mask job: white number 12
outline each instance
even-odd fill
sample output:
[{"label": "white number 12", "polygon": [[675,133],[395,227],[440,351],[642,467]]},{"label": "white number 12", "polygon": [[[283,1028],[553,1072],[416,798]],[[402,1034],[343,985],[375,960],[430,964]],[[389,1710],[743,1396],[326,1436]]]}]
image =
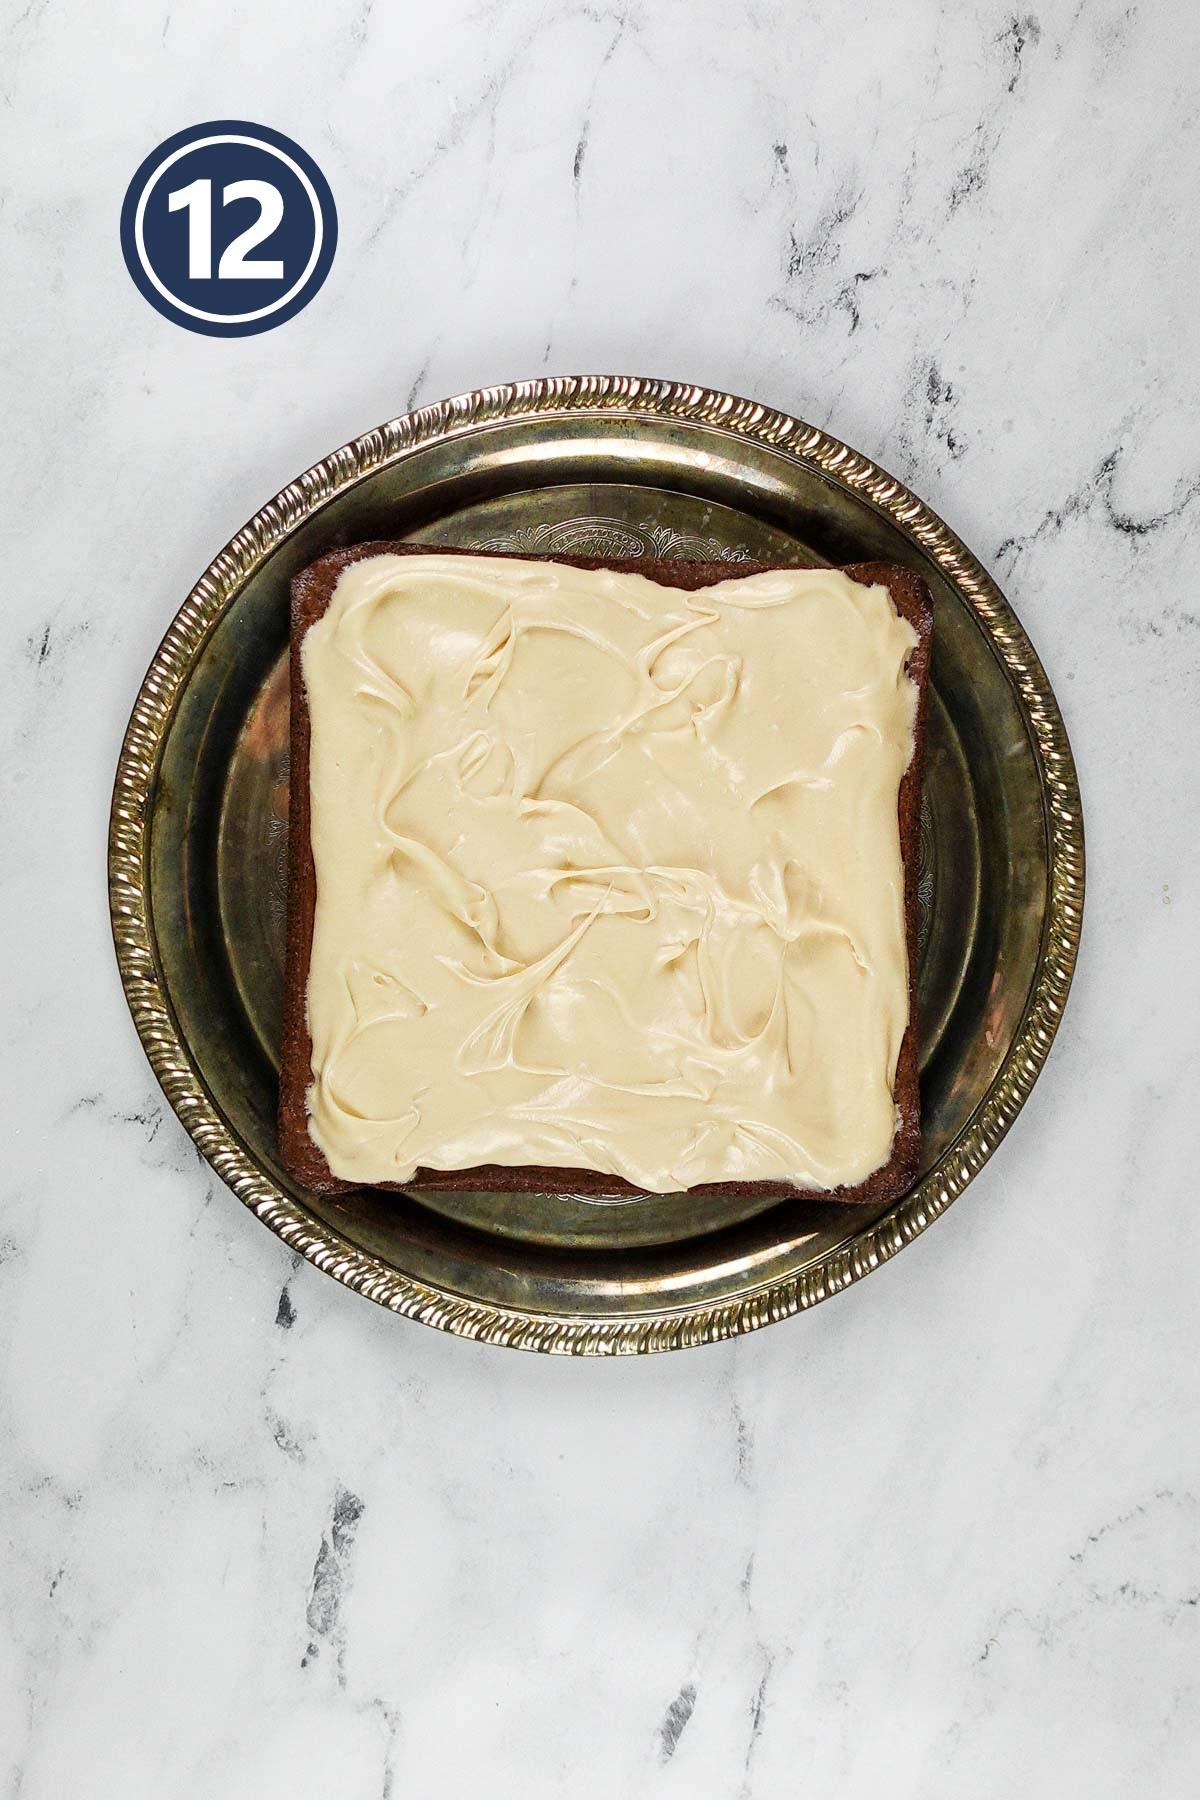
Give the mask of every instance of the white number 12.
[{"label": "white number 12", "polygon": [[[244,198],[258,202],[259,212],[257,220],[231,241],[220,257],[218,279],[283,279],[284,261],[273,259],[247,260],[247,253],[273,234],[284,217],[283,197],[274,185],[263,180],[247,179],[227,184],[222,191],[222,205]],[[188,215],[188,272],[191,279],[210,280],[212,273],[212,181],[203,177],[168,195],[169,211],[185,210]]]}]

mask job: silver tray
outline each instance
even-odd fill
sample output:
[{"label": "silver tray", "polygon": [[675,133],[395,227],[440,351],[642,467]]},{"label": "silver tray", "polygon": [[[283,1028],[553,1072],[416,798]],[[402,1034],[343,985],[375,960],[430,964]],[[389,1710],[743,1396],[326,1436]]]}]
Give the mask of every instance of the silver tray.
[{"label": "silver tray", "polygon": [[[1068,990],[1079,943],[1084,877],[1082,820],[1073,760],[1053,693],[1029,640],[997,587],[952,532],[896,479],[812,426],[725,394],[653,380],[598,377],[531,382],[475,392],[391,421],[324,459],[268,503],[215,559],[175,617],[138,694],[118,766],[110,834],[110,899],[118,959],[134,1021],[167,1097],[206,1158],[245,1204],[308,1260],[390,1309],[458,1333],[527,1349],[622,1353],[673,1348],[744,1332],[814,1304],[885,1261],[945,1210],[991,1154],[1020,1109],[1046,1057]],[[288,794],[286,649],[288,585],[294,572],[333,545],[393,536],[464,547],[795,562],[897,561],[916,569],[932,587],[936,617],[921,838],[919,1003],[923,1114],[922,1177],[890,1210],[838,1207],[800,1196],[782,1203],[661,1196],[605,1205],[562,1196],[478,1194],[316,1196],[294,1184],[278,1165],[275,1127]]]}]

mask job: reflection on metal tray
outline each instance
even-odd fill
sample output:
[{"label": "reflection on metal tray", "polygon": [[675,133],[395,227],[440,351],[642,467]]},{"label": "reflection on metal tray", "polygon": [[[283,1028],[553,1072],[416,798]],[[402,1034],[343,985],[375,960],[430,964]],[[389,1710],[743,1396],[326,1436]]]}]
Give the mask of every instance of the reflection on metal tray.
[{"label": "reflection on metal tray", "polygon": [[[883,1261],[946,1207],[991,1153],[1037,1077],[1062,1008],[1077,951],[1083,884],[1082,823],[1071,755],[1052,693],[1033,651],[1001,594],[950,531],[893,479],[818,431],[740,400],[666,383],[594,378],[491,389],[397,420],[331,456],[269,503],[209,568],[167,635],[140,693],[117,777],[110,856],[114,930],[130,1004],[158,1077],[200,1148],[245,1202],[308,1258],[393,1309],[488,1340],[546,1349],[611,1351],[676,1347],[747,1329],[811,1304]],[[382,537],[524,552],[822,563],[887,559],[917,568],[934,591],[935,635],[921,839],[920,998],[924,1173],[913,1193],[882,1215],[799,1197],[786,1203],[660,1195],[609,1206],[563,1197],[449,1192],[317,1198],[292,1184],[275,1161],[274,1113],[282,967],[287,791],[287,601],[290,576],[329,546]]]}]

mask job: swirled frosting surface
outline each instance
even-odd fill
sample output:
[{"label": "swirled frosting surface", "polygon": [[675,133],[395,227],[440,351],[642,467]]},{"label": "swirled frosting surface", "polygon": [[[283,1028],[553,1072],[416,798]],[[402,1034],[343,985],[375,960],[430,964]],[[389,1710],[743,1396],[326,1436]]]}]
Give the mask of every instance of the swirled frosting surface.
[{"label": "swirled frosting surface", "polygon": [[897,789],[911,753],[917,693],[904,668],[916,638],[882,586],[865,587],[834,571],[772,571],[683,593],[634,574],[462,555],[376,556],[348,565],[301,651],[311,727],[311,828],[317,892],[307,999],[312,1048],[309,1131],[337,1177],[365,1184],[487,1163],[572,1167],[612,1173],[653,1192],[724,1180],[781,1180],[819,1189],[863,1180],[890,1158],[897,1121],[892,1085],[909,1006]]}]

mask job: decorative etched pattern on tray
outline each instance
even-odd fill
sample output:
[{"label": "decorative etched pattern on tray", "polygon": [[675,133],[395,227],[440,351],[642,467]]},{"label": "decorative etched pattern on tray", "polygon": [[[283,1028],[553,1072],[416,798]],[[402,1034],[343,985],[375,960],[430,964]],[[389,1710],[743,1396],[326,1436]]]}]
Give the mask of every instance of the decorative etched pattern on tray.
[{"label": "decorative etched pattern on tray", "polygon": [[936,881],[935,840],[930,802],[927,791],[922,793],[919,824],[917,897],[918,903],[917,935],[919,952],[923,950],[929,934]]},{"label": "decorative etched pattern on tray", "polygon": [[475,548],[529,556],[568,555],[627,559],[641,557],[661,558],[672,557],[690,561],[724,561],[735,563],[754,560],[746,548],[727,545],[717,537],[681,534],[668,527],[649,523],[633,524],[609,517],[576,517],[520,529],[483,540]]}]

